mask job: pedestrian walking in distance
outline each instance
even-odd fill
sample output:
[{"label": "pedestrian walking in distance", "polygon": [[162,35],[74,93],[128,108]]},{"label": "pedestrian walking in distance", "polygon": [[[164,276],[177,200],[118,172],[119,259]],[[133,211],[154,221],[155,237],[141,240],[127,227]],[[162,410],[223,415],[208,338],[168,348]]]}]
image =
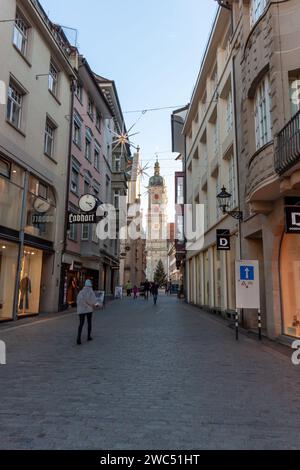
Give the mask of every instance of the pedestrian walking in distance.
[{"label": "pedestrian walking in distance", "polygon": [[144,290],[145,300],[147,300],[148,302],[149,296],[150,287],[150,283],[147,278],[146,281],[144,283]]},{"label": "pedestrian walking in distance", "polygon": [[91,337],[92,329],[92,318],[93,312],[95,308],[100,307],[97,303],[97,299],[92,287],[92,283],[91,280],[86,280],[84,288],[80,291],[77,297],[77,312],[79,316],[79,324],[77,340],[77,344],[81,346],[81,336],[86,317],[87,317],[88,327],[88,341],[92,341],[92,335]]},{"label": "pedestrian walking in distance", "polygon": [[135,285],[133,289],[134,299],[137,299],[138,295],[138,287]]},{"label": "pedestrian walking in distance", "polygon": [[127,297],[131,297],[132,290],[132,286],[131,281],[129,281],[126,283],[126,287]]},{"label": "pedestrian walking in distance", "polygon": [[152,285],[151,292],[153,296],[154,305],[156,305],[157,304],[158,292],[159,287],[157,283],[155,281]]}]

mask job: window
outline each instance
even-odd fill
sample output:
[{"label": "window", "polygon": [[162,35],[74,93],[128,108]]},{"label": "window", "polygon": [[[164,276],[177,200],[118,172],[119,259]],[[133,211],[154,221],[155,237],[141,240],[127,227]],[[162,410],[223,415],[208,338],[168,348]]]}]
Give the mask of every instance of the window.
[{"label": "window", "polygon": [[176,193],[176,204],[184,204],[184,178],[182,177],[177,177],[176,182],[177,180]]},{"label": "window", "polygon": [[54,125],[47,117],[46,122],[44,140],[44,153],[49,157],[53,157],[54,151],[55,128],[55,126]]},{"label": "window", "polygon": [[99,240],[97,234],[97,226],[98,225],[94,224],[92,226],[92,242],[98,244],[99,242]]},{"label": "window", "polygon": [[81,239],[83,240],[87,240],[88,242],[89,238],[89,224],[82,224],[82,230]]},{"label": "window", "polygon": [[213,142],[214,152],[215,156],[218,155],[219,151],[219,131],[218,120],[216,120],[216,121],[213,128]]},{"label": "window", "polygon": [[85,179],[84,182],[84,194],[89,194],[91,185],[91,183],[89,179]]},{"label": "window", "polygon": [[291,72],[289,72],[289,89],[290,93],[291,111],[292,116],[294,116],[300,109],[300,71],[298,68],[298,70]]},{"label": "window", "polygon": [[226,120],[227,132],[229,133],[231,130],[233,126],[233,105],[232,96],[232,92],[230,91],[227,98],[226,116]]},{"label": "window", "polygon": [[218,81],[218,70],[216,65],[215,67],[211,77],[212,87],[212,96],[217,91]]},{"label": "window", "polygon": [[82,138],[82,123],[80,117],[77,115],[75,115],[74,120],[74,143],[80,148],[81,148]]},{"label": "window", "polygon": [[272,140],[271,126],[270,99],[270,92],[269,75],[266,75],[258,87],[255,96],[255,116],[256,138],[256,148],[259,149],[260,148]]},{"label": "window", "polygon": [[102,119],[101,115],[97,110],[96,117],[96,126],[97,130],[101,132],[101,123]]},{"label": "window", "polygon": [[116,172],[120,172],[121,170],[121,156],[118,154],[114,156],[114,171]]},{"label": "window", "polygon": [[74,167],[72,167],[71,178],[71,191],[74,193],[78,195],[79,191],[79,171]]},{"label": "window", "polygon": [[75,94],[79,100],[81,103],[82,101],[83,88],[81,83],[77,81],[76,90],[75,89]]},{"label": "window", "polygon": [[57,95],[58,81],[58,71],[56,67],[54,65],[52,61],[50,63],[49,75],[48,82],[48,87],[51,93],[52,93],[56,96]]},{"label": "window", "polygon": [[91,162],[92,160],[92,134],[90,130],[91,129],[87,129],[86,131],[86,135],[85,152],[85,158],[89,161]]},{"label": "window", "polygon": [[254,25],[262,15],[263,14],[267,4],[267,0],[252,0],[250,9],[251,21],[251,25]]},{"label": "window", "polygon": [[38,190],[38,196],[44,199],[47,199],[48,197],[48,186],[40,182],[39,181]]},{"label": "window", "polygon": [[218,199],[217,197],[221,190],[220,179],[219,173],[216,179],[216,194],[215,198],[216,202],[216,220],[218,221],[220,217],[220,215]]},{"label": "window", "polygon": [[72,241],[76,242],[77,240],[78,231],[77,230],[77,225],[75,224],[70,224],[69,235],[68,239],[69,238]]},{"label": "window", "polygon": [[14,27],[13,43],[20,52],[25,56],[27,52],[28,38],[28,33],[29,27],[27,23],[19,12],[17,12]]},{"label": "window", "polygon": [[22,107],[23,103],[23,99],[24,93],[20,91],[17,87],[10,83],[8,91],[7,115],[7,120],[17,128],[20,129],[21,127]]},{"label": "window", "polygon": [[94,153],[94,168],[98,171],[100,171],[100,150],[99,148],[95,146]]},{"label": "window", "polygon": [[114,207],[117,209],[119,209],[119,202],[120,194],[120,190],[115,190],[114,193]]},{"label": "window", "polygon": [[229,192],[232,196],[231,201],[232,210],[233,209],[236,207],[236,187],[235,168],[235,163],[233,154],[229,160]]},{"label": "window", "polygon": [[99,200],[100,187],[99,183],[95,182],[93,182],[93,186],[94,196]]},{"label": "window", "polygon": [[88,105],[87,112],[90,118],[93,120],[93,115],[94,105],[92,100],[89,96],[88,101]]},{"label": "window", "polygon": [[10,178],[11,170],[11,164],[5,160],[4,161],[1,157],[0,159],[0,175],[5,177],[9,179]]}]

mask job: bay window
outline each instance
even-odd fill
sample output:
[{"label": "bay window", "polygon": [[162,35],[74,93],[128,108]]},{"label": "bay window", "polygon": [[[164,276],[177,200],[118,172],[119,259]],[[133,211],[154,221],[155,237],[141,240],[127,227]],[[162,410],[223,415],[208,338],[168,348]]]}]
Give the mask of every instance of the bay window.
[{"label": "bay window", "polygon": [[261,82],[256,90],[255,99],[254,111],[255,117],[256,139],[256,146],[257,150],[272,140],[271,123],[271,112],[270,87],[269,74],[267,74]]}]

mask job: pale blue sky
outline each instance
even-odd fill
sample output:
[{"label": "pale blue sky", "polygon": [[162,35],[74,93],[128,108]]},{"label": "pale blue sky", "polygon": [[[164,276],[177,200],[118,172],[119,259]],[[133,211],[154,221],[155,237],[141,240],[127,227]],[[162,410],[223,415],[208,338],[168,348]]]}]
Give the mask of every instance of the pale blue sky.
[{"label": "pale blue sky", "polygon": [[[115,80],[123,111],[170,106],[180,106],[189,103],[218,3],[213,0],[105,0],[41,0],[42,5],[52,20],[63,25],[78,29],[78,40],[80,52],[84,55],[95,72],[107,78]],[[150,160],[152,168],[155,160],[155,152],[160,152],[161,174],[166,177],[169,193],[169,202],[173,203],[174,184],[173,172],[180,169],[180,164],[174,162],[174,157],[171,153],[170,110],[146,113],[134,128],[141,133],[133,138],[135,143],[140,145],[144,164]],[[124,115],[128,127],[136,121],[141,114],[125,114]]]}]

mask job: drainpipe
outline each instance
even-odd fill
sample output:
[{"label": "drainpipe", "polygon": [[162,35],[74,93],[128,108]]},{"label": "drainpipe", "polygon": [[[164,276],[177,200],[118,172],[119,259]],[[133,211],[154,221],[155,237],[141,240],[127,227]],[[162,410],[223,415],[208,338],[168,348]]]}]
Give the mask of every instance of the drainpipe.
[{"label": "drainpipe", "polygon": [[69,198],[70,182],[70,178],[72,155],[73,127],[74,113],[74,100],[76,88],[76,81],[74,77],[71,77],[71,84],[70,89],[71,93],[70,116],[69,138],[68,149],[67,174],[66,183],[65,206],[64,230],[63,241],[63,246],[61,256],[61,281],[60,304],[60,309],[63,307],[64,279],[63,260],[63,256],[67,249],[68,223]]},{"label": "drainpipe", "polygon": [[[236,58],[237,57],[233,56],[232,65],[232,77],[234,92],[233,91],[234,109],[235,133],[235,143],[236,159],[237,177],[238,199],[239,209],[241,209],[241,198],[240,175],[240,171],[238,147],[238,141],[237,139],[239,130],[237,123],[237,111],[236,88],[236,71],[235,66],[236,62]],[[239,248],[239,259],[241,260],[243,259],[242,238],[242,221],[240,218],[238,221],[238,226]],[[241,323],[244,327],[244,309],[241,309]]]},{"label": "drainpipe", "polygon": [[[186,157],[187,149],[186,140],[186,136],[184,136],[184,161],[183,165],[184,175],[184,204],[187,204],[187,191],[186,176],[187,178],[186,171]],[[185,260],[184,267],[184,273],[183,280],[184,292],[185,300],[187,303],[187,288],[188,290],[187,281],[187,260]],[[185,249],[186,247],[186,242],[187,244],[186,236],[185,238]],[[184,212],[183,216],[184,216],[186,207],[184,205]],[[185,234],[185,229],[184,232]]]}]

